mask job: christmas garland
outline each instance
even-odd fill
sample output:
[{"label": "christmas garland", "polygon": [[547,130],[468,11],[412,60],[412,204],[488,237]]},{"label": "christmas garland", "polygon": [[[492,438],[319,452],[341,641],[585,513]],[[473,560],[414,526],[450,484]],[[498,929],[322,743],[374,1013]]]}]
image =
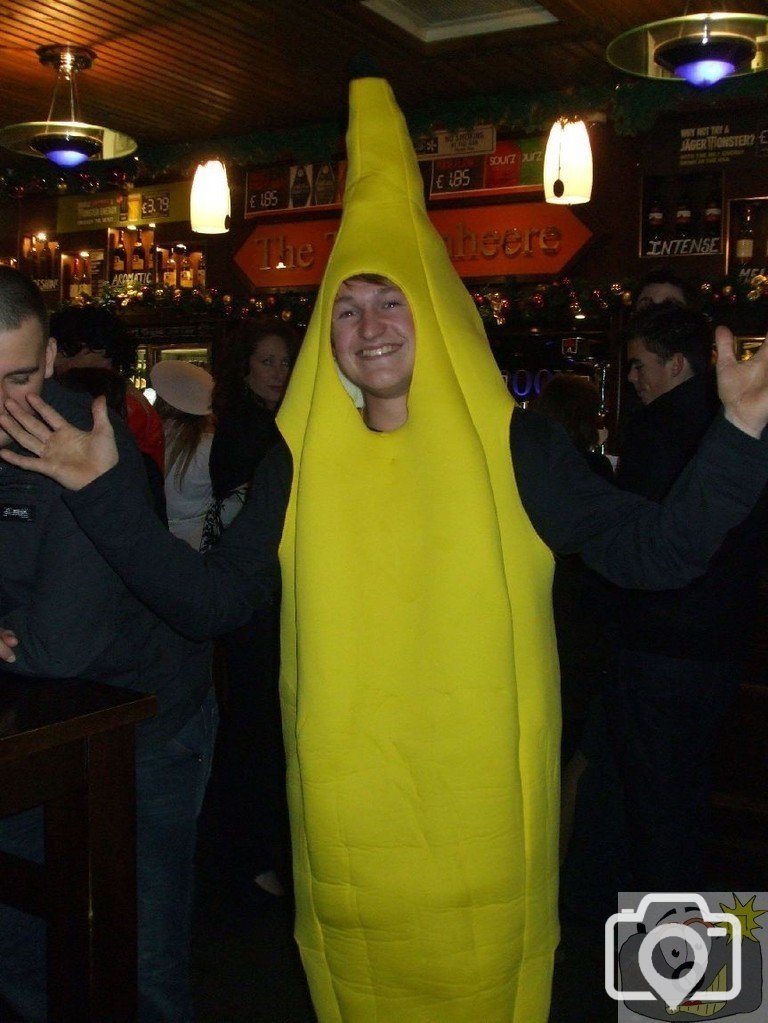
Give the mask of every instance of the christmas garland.
[{"label": "christmas garland", "polygon": [[[768,71],[724,80],[707,90],[699,90],[685,83],[640,79],[626,80],[615,86],[599,86],[532,95],[514,91],[439,101],[406,113],[411,134],[415,140],[439,128],[453,130],[489,123],[513,133],[542,133],[559,116],[596,110],[607,112],[618,135],[634,135],[650,131],[661,113],[762,104],[768,97]],[[343,149],[341,125],[332,121],[289,129],[262,131],[236,137],[225,137],[203,143],[142,147],[141,156],[119,161],[91,162],[75,172],[62,172],[39,158],[14,157],[13,165],[0,170],[0,200],[18,200],[33,195],[89,194],[115,187],[128,190],[137,184],[191,177],[197,162],[215,157],[225,160],[231,168],[287,162],[318,162],[335,158]]]},{"label": "christmas garland", "polygon": [[[581,280],[564,277],[536,284],[521,284],[511,279],[498,283],[468,286],[491,340],[513,330],[525,330],[531,333],[553,331],[608,330],[618,315],[625,316],[634,304],[638,280],[617,280],[597,285]],[[215,289],[186,289],[131,285],[104,285],[97,297],[81,296],[74,301],[81,303],[94,302],[128,315],[144,310],[181,316],[202,316],[235,319],[271,316],[290,322],[300,331],[306,327],[317,294],[313,291],[280,291],[240,297]],[[748,280],[732,275],[717,281],[702,281],[698,284],[695,305],[719,323],[729,324],[741,333],[764,334],[768,328],[768,276],[760,274]]]}]

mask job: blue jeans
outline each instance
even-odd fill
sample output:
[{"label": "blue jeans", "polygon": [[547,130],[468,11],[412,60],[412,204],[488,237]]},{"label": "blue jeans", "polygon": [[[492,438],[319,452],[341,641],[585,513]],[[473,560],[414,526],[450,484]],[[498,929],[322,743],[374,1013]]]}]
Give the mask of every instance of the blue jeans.
[{"label": "blue jeans", "polygon": [[[218,716],[213,692],[173,739],[154,749],[138,753],[136,767],[137,801],[137,863],[139,990],[139,1023],[190,1023],[193,1017],[189,972],[189,952],[197,821],[210,773]],[[45,1021],[45,924],[39,919],[0,904],[0,993],[20,1015],[34,1023]],[[0,848],[42,863],[43,857],[42,810],[38,808],[0,821]]]}]

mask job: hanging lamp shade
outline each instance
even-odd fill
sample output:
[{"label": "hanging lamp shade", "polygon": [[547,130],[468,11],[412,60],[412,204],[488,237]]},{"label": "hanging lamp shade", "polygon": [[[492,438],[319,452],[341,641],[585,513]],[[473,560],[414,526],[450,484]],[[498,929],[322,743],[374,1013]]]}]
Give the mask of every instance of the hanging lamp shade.
[{"label": "hanging lamp shade", "polygon": [[195,233],[214,234],[226,233],[230,226],[231,201],[226,169],[220,160],[211,160],[198,165],[193,180],[190,203],[190,214],[191,228]]},{"label": "hanging lamp shade", "polygon": [[709,13],[692,14],[645,24],[620,35],[609,44],[606,53],[607,60],[618,69],[640,77],[671,81],[685,80],[696,86],[707,87],[726,77],[738,77],[764,69],[768,39],[768,16],[713,11]]},{"label": "hanging lamp shade", "polygon": [[40,47],[36,52],[41,63],[56,69],[56,80],[47,119],[43,121],[27,122],[7,126],[0,129],[0,145],[13,151],[28,156],[44,157],[58,166],[66,168],[76,167],[85,162],[120,158],[132,154],[137,148],[136,140],[127,135],[104,126],[82,121],[77,90],[77,78],[79,73],[90,68],[95,58],[95,53],[90,48],[53,44]]},{"label": "hanging lamp shade", "polygon": [[591,148],[587,129],[583,120],[571,120],[562,117],[552,124],[545,153],[543,175],[546,203],[569,205],[588,202],[591,197],[593,178],[593,168]]}]

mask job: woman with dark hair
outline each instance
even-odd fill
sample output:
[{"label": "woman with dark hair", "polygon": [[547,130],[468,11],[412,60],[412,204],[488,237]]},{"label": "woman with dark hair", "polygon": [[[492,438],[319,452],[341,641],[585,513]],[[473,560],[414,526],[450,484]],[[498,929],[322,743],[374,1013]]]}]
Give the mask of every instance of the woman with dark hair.
[{"label": "woman with dark hair", "polygon": [[214,497],[222,502],[249,485],[256,467],[278,438],[275,416],[286,388],[297,349],[296,334],[289,325],[279,320],[250,320],[241,324],[223,356],[220,369],[216,374],[212,403],[217,422],[217,430],[211,452],[210,466]]},{"label": "woman with dark hair", "polygon": [[203,368],[180,360],[163,359],[155,364],[150,371],[150,382],[156,393],[155,409],[163,420],[165,435],[165,493],[170,531],[196,549],[200,548],[205,517],[212,500],[212,490],[209,472],[209,458],[214,430],[211,409],[212,378]]},{"label": "woman with dark hair", "polygon": [[[249,622],[223,640],[227,677],[214,785],[217,798],[224,857],[235,894],[242,903],[256,908],[284,895],[284,885],[290,876],[290,851],[285,783],[285,765],[278,691],[279,669],[279,608],[261,609]],[[228,525],[240,509],[256,467],[280,437],[274,419],[286,388],[298,346],[293,328],[279,320],[251,320],[241,324],[224,357],[213,391],[213,406],[217,424],[211,450],[210,469],[217,518],[202,544],[214,542],[217,532]]]}]

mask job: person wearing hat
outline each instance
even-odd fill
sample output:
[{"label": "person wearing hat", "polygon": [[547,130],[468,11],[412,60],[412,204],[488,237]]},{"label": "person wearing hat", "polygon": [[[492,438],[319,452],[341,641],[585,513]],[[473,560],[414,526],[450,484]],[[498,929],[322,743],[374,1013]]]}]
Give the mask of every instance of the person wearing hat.
[{"label": "person wearing hat", "polygon": [[[728,330],[719,334],[721,395],[726,411],[663,506],[617,490],[591,473],[558,424],[514,407],[490,352],[477,310],[426,214],[422,180],[403,116],[386,81],[369,77],[352,82],[344,212],[309,327],[277,421],[283,439],[261,463],[244,509],[214,549],[199,558],[152,523],[137,521],[100,401],[90,436],[30,396],[31,412],[10,401],[0,423],[32,456],[2,452],[11,464],[46,474],[73,491],[64,500],[95,545],[146,602],[186,635],[209,635],[271,596],[270,575],[278,555],[282,574],[281,689],[292,832],[297,937],[317,1016],[322,1023],[546,1023],[557,939],[559,696],[551,605],[552,550],[582,553],[588,563],[619,584],[662,588],[680,585],[700,572],[728,529],[742,519],[768,480],[768,446],[758,439],[768,422],[768,346],[748,363],[736,363]],[[338,374],[362,390],[363,408],[357,410]]]},{"label": "person wearing hat", "polygon": [[209,470],[209,460],[214,430],[211,412],[212,376],[203,369],[191,363],[177,360],[160,360],[150,370],[150,382],[157,395],[154,407],[163,421],[165,436],[165,492],[169,528],[174,535],[184,540],[195,550],[199,550],[205,517],[212,500],[212,488]]}]

